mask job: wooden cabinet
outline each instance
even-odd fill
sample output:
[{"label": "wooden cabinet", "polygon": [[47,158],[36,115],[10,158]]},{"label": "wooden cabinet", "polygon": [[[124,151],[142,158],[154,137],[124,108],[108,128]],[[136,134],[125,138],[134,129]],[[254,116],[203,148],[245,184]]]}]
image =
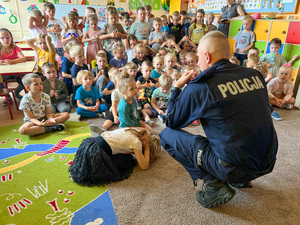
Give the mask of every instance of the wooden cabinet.
[{"label": "wooden cabinet", "polygon": [[228,39],[231,49],[230,53],[233,55],[235,53],[233,52],[235,40],[232,38],[228,38]]},{"label": "wooden cabinet", "polygon": [[[274,38],[280,38],[282,42],[282,45],[279,53],[283,55],[287,61],[290,61],[294,55],[300,55],[300,21],[273,20],[256,20],[253,27],[253,30],[256,36],[256,41],[253,45],[258,48],[260,52],[260,57],[264,54],[270,53],[270,41]],[[232,20],[230,24],[229,35],[229,42],[231,47],[233,48],[234,42],[234,38],[238,31],[242,29],[242,20]],[[292,76],[294,84],[294,97],[298,91],[300,80],[300,66],[299,59],[297,59],[292,66],[293,67]],[[233,49],[232,48],[230,53],[233,53]],[[300,106],[300,98],[299,101],[299,105],[295,106]],[[299,99],[300,97],[300,89],[299,91]]]},{"label": "wooden cabinet", "polygon": [[235,38],[234,37],[236,36],[239,31],[241,31],[242,27],[242,21],[240,20],[232,20],[230,24],[229,37]]},{"label": "wooden cabinet", "polygon": [[270,29],[271,21],[267,21],[257,20],[256,22],[255,20],[254,32],[256,36],[256,40],[259,41],[267,41],[268,39]]},{"label": "wooden cabinet", "polygon": [[294,22],[290,22],[287,36],[286,40],[286,44],[287,43],[297,44],[300,45],[300,22],[296,22],[292,21]]},{"label": "wooden cabinet", "polygon": [[274,38],[278,38],[283,42],[281,43],[285,43],[286,38],[288,31],[289,22],[287,21],[272,21],[271,25],[271,29],[268,41],[270,41]]},{"label": "wooden cabinet", "polygon": [[265,51],[267,43],[266,41],[256,41],[254,44],[255,47],[259,49],[259,55],[260,57],[265,54],[266,54]]}]

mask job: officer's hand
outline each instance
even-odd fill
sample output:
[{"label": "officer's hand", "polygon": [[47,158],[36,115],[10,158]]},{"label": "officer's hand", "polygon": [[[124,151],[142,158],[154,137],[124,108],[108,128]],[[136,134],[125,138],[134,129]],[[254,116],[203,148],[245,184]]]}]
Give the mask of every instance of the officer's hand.
[{"label": "officer's hand", "polygon": [[174,87],[183,88],[186,84],[190,82],[190,80],[194,79],[198,74],[193,70],[192,70],[190,71],[189,71],[183,74],[176,82],[174,86]]}]

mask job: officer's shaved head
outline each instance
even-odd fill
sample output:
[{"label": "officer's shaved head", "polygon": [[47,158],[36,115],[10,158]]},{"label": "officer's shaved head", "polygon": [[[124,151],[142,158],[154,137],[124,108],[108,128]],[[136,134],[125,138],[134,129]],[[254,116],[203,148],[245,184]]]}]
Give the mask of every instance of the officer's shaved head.
[{"label": "officer's shaved head", "polygon": [[216,62],[221,59],[229,59],[230,57],[230,46],[227,37],[222,33],[218,31],[211,31],[202,38],[199,43],[198,50],[199,61],[200,67],[202,71],[208,68],[214,64]]}]

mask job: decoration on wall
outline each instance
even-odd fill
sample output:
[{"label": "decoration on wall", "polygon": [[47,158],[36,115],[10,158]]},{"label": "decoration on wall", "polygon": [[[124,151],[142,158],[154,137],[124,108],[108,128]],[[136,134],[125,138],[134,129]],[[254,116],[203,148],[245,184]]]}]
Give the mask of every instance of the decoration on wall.
[{"label": "decoration on wall", "polygon": [[0,6],[0,14],[6,14],[6,12],[5,8],[1,5]]},{"label": "decoration on wall", "polygon": [[54,0],[54,4],[59,4],[59,0]]},{"label": "decoration on wall", "polygon": [[107,5],[110,6],[115,6],[114,0],[107,0]]},{"label": "decoration on wall", "polygon": [[162,0],[161,4],[162,2],[162,7],[165,11],[169,12],[170,6],[170,0]]},{"label": "decoration on wall", "polygon": [[9,0],[3,0],[3,2],[7,2],[6,3],[11,1]]},{"label": "decoration on wall", "polygon": [[[130,0],[130,9],[136,9],[141,6],[151,5],[152,6],[152,10],[160,10],[160,0]],[[162,2],[165,1],[169,3],[171,1],[169,0],[162,0]]]},{"label": "decoration on wall", "polygon": [[124,8],[118,7],[120,8],[117,8],[118,13],[119,13],[121,16],[124,11],[125,11]]},{"label": "decoration on wall", "polygon": [[11,14],[9,18],[9,22],[12,24],[16,24],[18,20],[17,21],[17,17],[13,14],[12,14],[11,10],[10,12]]},{"label": "decoration on wall", "polygon": [[81,5],[89,5],[89,2],[86,0],[82,0]]},{"label": "decoration on wall", "polygon": [[67,2],[71,4],[72,3],[71,0],[70,0]]},{"label": "decoration on wall", "polygon": [[119,2],[125,3],[127,1],[125,0],[119,0]]},{"label": "decoration on wall", "polygon": [[29,12],[33,9],[37,9],[39,8],[35,5],[30,5],[27,9]]},{"label": "decoration on wall", "polygon": [[99,23],[104,23],[105,25],[106,21],[106,8],[96,8],[96,11],[99,19]]},{"label": "decoration on wall", "polygon": [[40,3],[46,3],[48,1],[46,0],[39,0]]}]

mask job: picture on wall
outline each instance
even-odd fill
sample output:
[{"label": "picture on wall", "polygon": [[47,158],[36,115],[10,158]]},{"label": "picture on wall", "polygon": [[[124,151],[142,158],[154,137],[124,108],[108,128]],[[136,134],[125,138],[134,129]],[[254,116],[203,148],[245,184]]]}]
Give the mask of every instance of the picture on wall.
[{"label": "picture on wall", "polygon": [[152,10],[160,10],[161,1],[159,0],[130,0],[130,8],[132,9],[136,9],[141,6],[151,5],[152,6]]}]

